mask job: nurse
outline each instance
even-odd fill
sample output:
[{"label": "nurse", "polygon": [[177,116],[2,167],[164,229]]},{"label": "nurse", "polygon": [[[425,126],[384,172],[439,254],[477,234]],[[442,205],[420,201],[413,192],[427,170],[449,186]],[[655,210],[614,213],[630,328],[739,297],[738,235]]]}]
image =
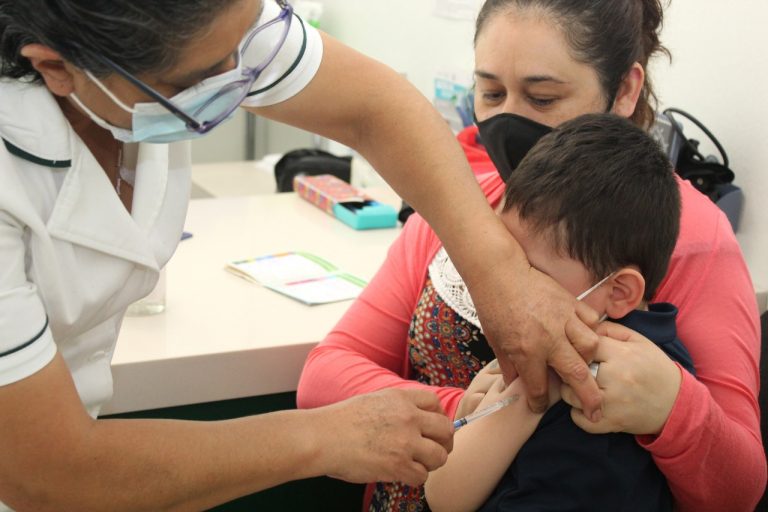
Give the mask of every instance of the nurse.
[{"label": "nurse", "polygon": [[[150,292],[180,239],[190,188],[190,153],[187,139],[204,135],[223,122],[241,105],[257,114],[322,134],[357,149],[431,222],[468,283],[490,338],[511,347],[527,339],[542,339],[562,348],[550,360],[581,395],[586,411],[599,408],[598,390],[572,344],[585,352],[594,349],[598,337],[587,327],[598,319],[591,311],[584,311],[559,287],[533,270],[486,203],[447,127],[426,101],[398,75],[307,26],[282,0],[0,0],[0,427],[0,500],[13,509],[57,510],[139,510],[198,510],[290,480],[326,474],[352,481],[398,480],[416,485],[444,461],[451,446],[451,427],[434,394],[392,390],[309,411],[288,411],[224,422],[96,421],[100,406],[112,395],[110,360],[126,306]],[[518,368],[542,393],[545,356]]]}]

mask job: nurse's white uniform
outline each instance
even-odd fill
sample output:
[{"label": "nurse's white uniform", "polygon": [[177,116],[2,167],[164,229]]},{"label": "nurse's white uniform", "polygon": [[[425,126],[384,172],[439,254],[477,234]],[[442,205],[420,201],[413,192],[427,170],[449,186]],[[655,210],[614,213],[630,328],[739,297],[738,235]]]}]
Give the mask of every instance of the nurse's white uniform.
[{"label": "nurse's white uniform", "polygon": [[[166,145],[139,144],[126,147],[127,160],[135,172],[134,196],[131,214],[123,206],[104,171],[67,121],[46,87],[14,80],[2,80],[0,90],[0,386],[8,385],[33,375],[50,363],[58,349],[67,363],[84,406],[94,418],[113,392],[110,362],[126,306],[149,293],[157,281],[159,271],[171,257],[180,240],[190,193],[190,147],[188,141]],[[286,100],[302,90],[313,79],[322,59],[322,43],[318,32],[294,16],[289,36],[280,54],[260,78],[245,105],[266,106]],[[260,23],[279,15],[277,4],[267,0]],[[244,57],[245,65],[258,65],[260,54]],[[0,503],[0,510],[9,510]]]}]

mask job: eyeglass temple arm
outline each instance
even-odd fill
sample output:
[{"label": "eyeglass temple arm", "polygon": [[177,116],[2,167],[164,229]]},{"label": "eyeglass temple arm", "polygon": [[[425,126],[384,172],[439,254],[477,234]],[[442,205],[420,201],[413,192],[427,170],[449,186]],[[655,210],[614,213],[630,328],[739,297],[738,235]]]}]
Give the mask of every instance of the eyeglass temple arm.
[{"label": "eyeglass temple arm", "polygon": [[196,130],[200,128],[201,124],[196,120],[177,107],[161,94],[134,76],[122,67],[108,58],[103,56],[98,56],[99,59],[102,60],[111,67],[119,74],[143,92],[158,102],[175,115],[185,121],[188,127]]}]

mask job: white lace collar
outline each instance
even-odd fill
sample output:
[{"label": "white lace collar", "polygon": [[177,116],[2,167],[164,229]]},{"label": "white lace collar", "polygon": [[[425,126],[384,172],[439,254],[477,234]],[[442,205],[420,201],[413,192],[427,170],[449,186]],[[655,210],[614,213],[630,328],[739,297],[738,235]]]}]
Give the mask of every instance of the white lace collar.
[{"label": "white lace collar", "polygon": [[482,331],[477,312],[469,292],[465,284],[444,248],[441,248],[436,255],[429,266],[429,275],[436,291],[444,301],[447,304],[465,319]]}]

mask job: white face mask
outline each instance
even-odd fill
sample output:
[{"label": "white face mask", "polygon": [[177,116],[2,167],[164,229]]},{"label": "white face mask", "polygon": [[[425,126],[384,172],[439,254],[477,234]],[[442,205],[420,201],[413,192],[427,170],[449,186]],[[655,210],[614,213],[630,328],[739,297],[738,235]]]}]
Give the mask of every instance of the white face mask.
[{"label": "white face mask", "polygon": [[[189,129],[184,121],[172,113],[162,105],[156,102],[138,103],[132,108],[126,105],[99,80],[86,70],[87,76],[119,107],[132,115],[132,129],[121,128],[112,125],[85,106],[75,93],[70,93],[70,98],[99,126],[111,132],[115,139],[127,143],[141,142],[156,143],[167,143],[198,138],[204,135]],[[220,112],[231,106],[235,94],[240,94],[236,88],[232,88],[233,94],[223,94],[210,105],[207,104],[222,91],[234,84],[243,80],[242,62],[239,58],[236,68],[225,73],[209,78],[171,98],[171,102],[183,111],[193,117],[198,117],[203,109],[206,116],[213,118]],[[231,119],[231,114],[227,119]]]}]

